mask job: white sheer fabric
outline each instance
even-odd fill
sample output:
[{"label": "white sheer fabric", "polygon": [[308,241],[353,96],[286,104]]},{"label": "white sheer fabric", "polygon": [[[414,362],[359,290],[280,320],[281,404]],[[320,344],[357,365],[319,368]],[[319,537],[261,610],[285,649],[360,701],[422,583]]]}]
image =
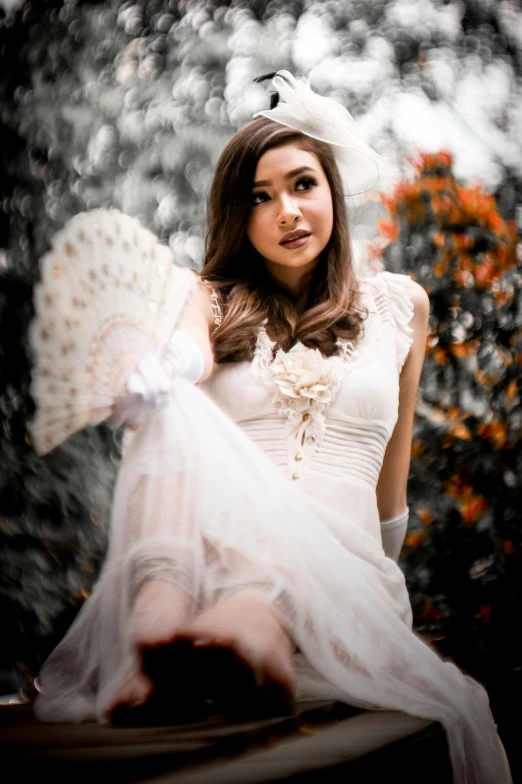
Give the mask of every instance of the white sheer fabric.
[{"label": "white sheer fabric", "polygon": [[[41,720],[60,721],[100,718],[116,689],[136,665],[130,641],[130,621],[135,595],[146,578],[157,577],[182,587],[194,612],[210,606],[221,597],[250,586],[262,587],[302,653],[294,655],[299,700],[333,698],[366,708],[399,710],[441,721],[447,732],[455,780],[460,784],[502,784],[510,781],[484,689],[449,662],[444,662],[412,632],[410,606],[403,573],[382,550],[375,498],[375,466],[393,429],[396,381],[402,361],[396,316],[391,322],[374,322],[385,330],[379,336],[370,322],[360,345],[360,368],[375,382],[373,363],[383,364],[376,345],[386,346],[386,333],[390,331],[397,346],[391,365],[396,376],[382,390],[389,417],[361,416],[361,410],[385,413],[377,396],[353,395],[360,384],[355,366],[342,378],[335,398],[322,414],[325,420],[319,439],[310,444],[301,478],[289,481],[290,460],[297,439],[302,447],[311,436],[272,403],[269,410],[258,407],[258,429],[253,425],[248,394],[257,390],[256,406],[268,392],[262,371],[253,362],[223,370],[200,389],[179,378],[174,381],[171,403],[127,436],[125,453],[115,491],[110,548],[104,569],[93,594],[41,673],[42,692],[35,706]],[[369,454],[366,468],[346,454],[343,437],[348,432],[350,445],[358,442],[360,455]],[[236,395],[233,418],[223,409],[229,382]],[[360,413],[343,413],[348,398]],[[367,339],[374,348],[366,353]]]}]

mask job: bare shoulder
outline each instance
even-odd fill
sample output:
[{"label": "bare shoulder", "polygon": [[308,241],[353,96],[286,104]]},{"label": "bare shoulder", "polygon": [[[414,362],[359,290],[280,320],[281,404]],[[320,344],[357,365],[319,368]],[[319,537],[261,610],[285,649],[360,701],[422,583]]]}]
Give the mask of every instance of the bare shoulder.
[{"label": "bare shoulder", "polygon": [[414,281],[410,279],[409,294],[413,308],[413,316],[410,323],[412,330],[412,344],[407,356],[401,376],[401,386],[406,386],[409,379],[412,390],[416,390],[426,351],[426,340],[428,333],[430,306],[429,296],[423,287]]},{"label": "bare shoulder", "polygon": [[430,302],[429,297],[425,289],[419,284],[411,279],[411,297],[415,312],[427,316],[429,315],[430,307]]},{"label": "bare shoulder", "polygon": [[414,313],[412,321],[412,327],[415,333],[426,334],[430,311],[430,302],[428,294],[422,286],[415,281],[411,280],[410,296],[413,307]]}]

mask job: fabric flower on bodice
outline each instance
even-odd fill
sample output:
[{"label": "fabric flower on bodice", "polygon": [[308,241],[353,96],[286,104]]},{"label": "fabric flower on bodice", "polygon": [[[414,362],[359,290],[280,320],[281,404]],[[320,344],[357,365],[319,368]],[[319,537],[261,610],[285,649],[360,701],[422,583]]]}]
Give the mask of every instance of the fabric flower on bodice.
[{"label": "fabric flower on bodice", "polygon": [[279,350],[271,366],[271,374],[273,385],[273,402],[285,403],[297,408],[301,411],[320,407],[322,411],[332,400],[338,385],[338,381],[333,364],[323,357],[318,349],[310,349],[298,343],[287,353]]},{"label": "fabric flower on bodice", "polygon": [[297,342],[287,354],[280,349],[273,360],[265,369],[264,376],[273,402],[287,418],[286,431],[305,430],[318,439],[323,435],[325,425],[323,412],[333,400],[339,387],[342,373],[340,358],[325,359],[318,349],[308,348]]},{"label": "fabric flower on bodice", "polygon": [[358,354],[351,341],[337,341],[340,353],[329,358],[324,358],[318,349],[311,349],[298,342],[286,353],[280,348],[273,357],[274,342],[268,337],[265,320],[258,335],[254,360],[260,371],[269,392],[272,401],[287,419],[286,432],[301,435],[304,431],[318,444],[324,435],[325,427],[324,411],[334,400],[347,365],[352,362]]}]

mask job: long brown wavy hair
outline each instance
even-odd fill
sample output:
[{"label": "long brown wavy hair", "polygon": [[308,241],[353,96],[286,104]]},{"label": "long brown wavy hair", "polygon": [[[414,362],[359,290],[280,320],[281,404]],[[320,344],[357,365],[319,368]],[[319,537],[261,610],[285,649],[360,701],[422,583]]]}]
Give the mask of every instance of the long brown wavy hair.
[{"label": "long brown wavy hair", "polygon": [[[348,223],[341,178],[330,146],[266,118],[261,116],[250,122],[231,139],[219,159],[208,199],[207,218],[208,225],[203,266],[200,276],[216,290],[222,310],[222,323],[212,332],[215,362],[237,362],[253,359],[258,331],[266,318],[266,331],[277,347],[287,351],[298,341],[310,348],[318,348],[325,357],[337,353],[336,338],[355,340],[361,332],[364,311],[360,308],[357,283],[352,263]],[[316,267],[305,279],[295,295],[276,281],[267,270],[262,257],[254,248],[246,233],[252,204],[252,189],[258,161],[268,150],[290,143],[316,155],[323,168],[331,190],[333,206],[333,231]],[[293,330],[288,315],[295,324]]]}]

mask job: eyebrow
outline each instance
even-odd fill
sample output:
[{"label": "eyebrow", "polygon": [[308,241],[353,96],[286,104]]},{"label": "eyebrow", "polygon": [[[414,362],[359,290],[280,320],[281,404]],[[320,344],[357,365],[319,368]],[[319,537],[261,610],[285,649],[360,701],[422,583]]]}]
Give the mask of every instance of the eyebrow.
[{"label": "eyebrow", "polygon": [[[284,180],[288,180],[306,171],[315,172],[314,168],[307,166],[303,166],[289,172],[284,176]],[[269,186],[273,183],[268,180],[261,180],[253,183],[253,187]]]}]

